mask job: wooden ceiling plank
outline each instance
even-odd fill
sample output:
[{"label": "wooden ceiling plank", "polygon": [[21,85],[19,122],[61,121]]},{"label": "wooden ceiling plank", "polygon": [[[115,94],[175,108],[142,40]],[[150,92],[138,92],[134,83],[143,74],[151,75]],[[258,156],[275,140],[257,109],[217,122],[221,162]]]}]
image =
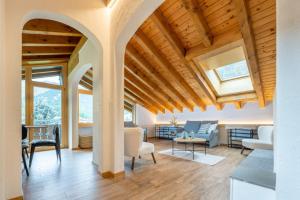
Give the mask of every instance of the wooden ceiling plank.
[{"label": "wooden ceiling plank", "polygon": [[175,107],[178,111],[183,112],[183,107],[170,97],[166,92],[162,90],[160,86],[153,81],[144,73],[139,69],[131,63],[126,60],[129,60],[125,58],[125,66],[127,70],[131,71],[131,73],[135,75],[135,77],[139,79],[144,82],[150,86],[152,91],[168,102]]},{"label": "wooden ceiling plank", "polygon": [[23,55],[26,54],[33,54],[44,53],[42,54],[49,53],[54,53],[71,54],[73,52],[74,48],[75,47],[50,47],[46,46],[40,47],[42,46],[31,47],[23,46],[22,51]]},{"label": "wooden ceiling plank", "polygon": [[152,92],[153,90],[146,85],[132,74],[126,67],[124,71],[125,79],[125,80],[129,81],[129,82],[142,91],[146,94],[147,94],[148,98],[150,98],[154,101],[156,101],[156,103],[161,104],[164,108],[168,110],[172,113],[173,113],[174,109],[169,103],[161,98],[153,92]]},{"label": "wooden ceiling plank", "polygon": [[180,59],[181,61],[188,70],[192,75],[202,89],[205,94],[211,101],[211,103],[216,104],[216,97],[215,95],[209,86],[206,82],[206,81],[202,76],[193,61],[188,62],[185,58],[184,53],[185,51],[183,47],[180,42],[179,38],[168,23],[164,16],[161,14],[159,10],[157,10],[151,18],[153,20],[155,24],[160,30],[175,51],[177,55]]},{"label": "wooden ceiling plank", "polygon": [[22,56],[49,56],[64,55],[71,55],[71,52],[57,52],[55,53],[22,53]]},{"label": "wooden ceiling plank", "polygon": [[43,46],[48,45],[56,45],[58,46],[63,45],[68,46],[66,45],[76,46],[80,39],[79,37],[68,37],[56,36],[40,35],[22,34],[22,42],[23,46],[31,46],[29,45],[35,46],[39,45]]},{"label": "wooden ceiling plank", "polygon": [[80,79],[87,83],[91,85],[92,87],[93,85],[93,81],[88,78],[84,76]]},{"label": "wooden ceiling plank", "polygon": [[150,98],[143,92],[131,83],[125,79],[124,83],[124,87],[128,90],[130,91],[137,96],[142,99],[146,102],[148,102],[149,105],[153,105],[152,106],[157,108],[160,112],[165,113],[165,111],[164,107],[160,104],[157,103]]},{"label": "wooden ceiling plank", "polygon": [[257,96],[255,92],[249,92],[251,93],[237,94],[231,95],[219,97],[217,98],[217,102],[220,103],[228,103],[238,101],[250,101],[257,100]]},{"label": "wooden ceiling plank", "polygon": [[172,29],[171,25],[169,24],[167,20],[162,14],[159,9],[152,14],[150,18],[164,35],[174,49],[175,51],[179,51],[182,55],[185,55],[185,50],[180,40]]},{"label": "wooden ceiling plank", "polygon": [[125,87],[125,91],[124,92],[125,94],[124,98],[135,102],[139,104],[147,109],[152,112],[156,114],[158,114],[159,111],[158,110],[156,107],[152,106],[148,103],[127,89]]},{"label": "wooden ceiling plank", "polygon": [[237,42],[241,42],[240,41],[242,38],[242,36],[239,30],[238,31],[234,30],[236,31],[230,31],[221,35],[215,36],[214,39],[212,46],[208,47],[202,46],[204,45],[199,45],[192,48],[188,49],[185,56],[187,60],[190,60],[198,56],[209,53],[209,52],[214,51],[227,45],[230,44]]},{"label": "wooden ceiling plank", "polygon": [[86,88],[90,90],[93,90],[93,87],[85,82],[81,80],[80,80],[79,84]]},{"label": "wooden ceiling plank", "polygon": [[256,49],[255,44],[255,40],[251,23],[249,13],[247,2],[246,0],[234,0],[235,5],[238,19],[240,24],[240,29],[244,39],[246,54],[247,61],[249,65],[252,82],[258,98],[258,102],[260,107],[265,107],[265,102],[260,75],[258,62]]},{"label": "wooden ceiling plank", "polygon": [[193,105],[190,104],[182,94],[178,91],[170,84],[168,80],[167,80],[153,67],[151,65],[147,60],[140,56],[136,50],[132,47],[129,45],[128,45],[125,54],[129,57],[136,63],[137,63],[138,67],[142,68],[144,70],[153,78],[161,84],[166,86],[166,87],[169,91],[171,93],[179,99],[179,103],[186,106],[190,111],[193,111]]},{"label": "wooden ceiling plank", "polygon": [[183,4],[185,8],[188,12],[191,17],[196,28],[201,37],[203,44],[207,47],[211,46],[213,41],[213,36],[206,21],[204,15],[203,17],[202,11],[199,4],[197,0],[182,0]]},{"label": "wooden ceiling plank", "polygon": [[51,20],[41,19],[33,19],[26,23],[23,28],[23,33],[28,34],[48,35],[67,36],[81,37],[83,35],[82,34],[73,28],[69,26],[59,22]]},{"label": "wooden ceiling plank", "polygon": [[176,101],[167,93],[163,90],[162,90],[160,86],[153,81],[146,75],[145,71],[138,68],[133,64],[130,62],[125,57],[125,66],[127,70],[131,71],[132,74],[134,74],[134,76],[142,81],[148,85],[151,89],[151,91],[155,93],[168,102],[179,111],[182,112],[183,112],[183,107]]},{"label": "wooden ceiling plank", "polygon": [[22,62],[23,67],[25,65],[31,65],[46,64],[52,64],[66,62],[69,60],[66,58],[47,58],[45,59],[23,59]]},{"label": "wooden ceiling plank", "polygon": [[153,57],[159,65],[169,72],[172,77],[173,75],[173,80],[183,89],[188,92],[188,93],[191,97],[193,101],[202,111],[206,111],[206,105],[198,95],[191,87],[182,76],[172,65],[166,58],[161,55],[161,54],[153,44],[142,31],[137,31],[135,37],[135,39],[142,48],[153,55]]}]

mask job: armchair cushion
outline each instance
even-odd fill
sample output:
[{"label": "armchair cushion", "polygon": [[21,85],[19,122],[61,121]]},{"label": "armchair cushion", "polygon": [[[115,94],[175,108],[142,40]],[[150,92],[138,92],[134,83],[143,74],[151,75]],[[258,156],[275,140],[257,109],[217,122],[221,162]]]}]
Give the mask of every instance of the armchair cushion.
[{"label": "armchair cushion", "polygon": [[247,148],[252,149],[262,149],[271,150],[273,149],[273,145],[274,144],[270,143],[257,139],[243,139],[242,141],[242,145]]},{"label": "armchair cushion", "polygon": [[143,155],[147,154],[154,153],[154,144],[146,142],[143,142],[142,145],[139,150],[139,155]]}]

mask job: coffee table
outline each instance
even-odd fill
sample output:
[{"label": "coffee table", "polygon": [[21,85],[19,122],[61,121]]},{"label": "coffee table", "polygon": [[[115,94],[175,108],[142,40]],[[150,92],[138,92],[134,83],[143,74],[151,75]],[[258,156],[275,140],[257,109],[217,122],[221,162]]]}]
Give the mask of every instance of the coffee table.
[{"label": "coffee table", "polygon": [[[193,155],[193,161],[194,159],[194,153],[195,151],[199,151],[200,150],[195,150],[195,144],[203,144],[204,146],[204,151],[206,156],[206,152],[207,140],[203,138],[174,138],[172,141],[172,155],[174,155],[174,151],[191,151]],[[185,150],[174,150],[174,143],[181,143],[185,144]],[[192,144],[192,149],[190,150],[186,148],[186,144],[187,146],[188,144]]]}]

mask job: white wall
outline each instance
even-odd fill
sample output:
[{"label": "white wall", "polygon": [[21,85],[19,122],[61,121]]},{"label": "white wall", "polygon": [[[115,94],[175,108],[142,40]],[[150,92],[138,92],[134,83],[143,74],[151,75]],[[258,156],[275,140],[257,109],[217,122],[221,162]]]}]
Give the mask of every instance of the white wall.
[{"label": "white wall", "polygon": [[300,83],[299,85],[300,72],[300,1],[290,0],[277,0],[277,74],[276,103],[276,119],[277,143],[276,166],[277,172],[276,187],[277,199],[282,200],[295,200],[300,198],[300,150],[299,146],[300,142]]},{"label": "white wall", "polygon": [[141,127],[146,128],[147,128],[148,133],[148,137],[150,137],[154,136],[154,126],[156,122],[156,115],[153,113],[149,111],[143,107],[137,104],[136,107],[136,124]]},{"label": "white wall", "polygon": [[[179,123],[185,123],[186,120],[219,120],[219,124],[273,124],[273,104],[269,103],[265,108],[261,109],[257,103],[246,103],[242,109],[238,110],[235,108],[233,104],[226,104],[223,109],[224,110],[219,111],[213,106],[208,106],[205,112],[200,111],[198,108],[195,108],[194,112],[191,112],[185,108],[183,113],[177,112],[176,111],[175,116]],[[173,114],[169,112],[165,114],[158,114],[156,119],[157,123],[168,123],[173,115]]]},{"label": "white wall", "polygon": [[[4,98],[0,97],[0,200],[4,200],[4,193],[5,195],[4,188],[5,177],[4,174],[4,166],[5,154],[4,129],[4,122],[3,124],[4,118]],[[4,65],[5,65],[4,61],[5,55],[4,56],[5,47],[4,43],[5,39],[4,32],[5,32],[4,27],[5,29],[5,4],[4,6],[5,1],[4,0],[0,0],[0,72],[1,70],[0,77],[0,91],[4,91],[4,86],[5,80],[4,82],[5,69]]]},{"label": "white wall", "polygon": [[[99,155],[100,164],[99,171],[117,173],[124,170],[123,103],[123,78],[124,56],[126,44],[134,33],[142,23],[162,2],[162,0],[140,0],[136,1],[128,0],[117,1],[113,9],[105,7],[103,1],[97,0],[81,1],[83,0],[73,0],[70,5],[70,0],[60,0],[58,4],[51,0],[6,0],[5,15],[6,20],[5,27],[6,39],[0,37],[0,41],[5,41],[4,47],[6,55],[6,60],[1,73],[5,71],[5,84],[8,86],[4,89],[1,84],[0,92],[5,99],[5,109],[1,111],[1,115],[5,116],[5,120],[1,120],[5,125],[0,127],[4,129],[5,137],[3,142],[10,147],[9,155],[6,156],[5,163],[5,194],[6,198],[13,198],[22,195],[21,174],[21,140],[20,136],[21,126],[21,78],[20,74],[21,70],[21,40],[22,28],[24,24],[31,19],[36,18],[52,19],[69,25],[81,32],[94,43],[98,44],[104,49],[98,54],[103,69],[101,74],[100,70],[97,76],[102,77],[103,85],[93,88],[97,90],[98,97],[102,99],[94,109],[98,109],[99,121],[95,122],[101,125],[97,132],[100,145]],[[97,73],[95,69],[93,73]]]}]

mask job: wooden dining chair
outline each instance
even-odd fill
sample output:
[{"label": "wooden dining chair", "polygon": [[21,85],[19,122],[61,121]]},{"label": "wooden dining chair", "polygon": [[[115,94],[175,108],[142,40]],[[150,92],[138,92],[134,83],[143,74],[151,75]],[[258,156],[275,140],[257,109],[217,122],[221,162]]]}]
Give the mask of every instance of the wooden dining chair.
[{"label": "wooden dining chair", "polygon": [[53,146],[55,147],[57,159],[59,159],[61,163],[61,157],[60,140],[59,127],[56,125],[55,125],[52,132],[52,138],[54,139],[49,139],[49,134],[46,139],[34,139],[31,143],[31,149],[30,156],[29,167],[31,167],[32,162],[35,150],[36,147]]}]

